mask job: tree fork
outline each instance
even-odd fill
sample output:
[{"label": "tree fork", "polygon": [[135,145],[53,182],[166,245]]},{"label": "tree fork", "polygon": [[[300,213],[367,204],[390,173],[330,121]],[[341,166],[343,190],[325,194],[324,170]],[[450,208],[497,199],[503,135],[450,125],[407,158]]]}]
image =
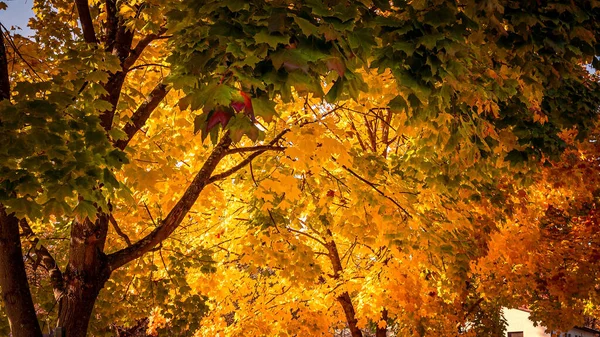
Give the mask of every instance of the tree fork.
[{"label": "tree fork", "polygon": [[74,221],[71,228],[71,239],[68,265],[64,273],[64,291],[62,296],[59,300],[59,316],[58,325],[64,328],[68,337],[86,337],[88,326],[95,303],[100,291],[110,276],[111,272],[107,265],[106,256],[103,252],[108,231],[109,217],[106,213],[98,213],[98,218],[93,222],[86,218],[84,221]]}]

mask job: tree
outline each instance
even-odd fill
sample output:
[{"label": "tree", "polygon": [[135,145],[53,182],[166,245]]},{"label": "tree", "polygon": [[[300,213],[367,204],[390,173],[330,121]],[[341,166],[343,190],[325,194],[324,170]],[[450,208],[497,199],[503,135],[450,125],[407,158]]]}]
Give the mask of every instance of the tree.
[{"label": "tree", "polygon": [[[20,223],[23,242],[33,253],[23,254],[19,240],[8,240],[6,248],[48,270],[46,280],[58,305],[57,324],[65,328],[69,337],[86,335],[95,304],[100,317],[112,317],[119,298],[102,297],[101,290],[137,292],[141,299],[173,296],[175,303],[153,311],[151,327],[162,317],[188,332],[199,327],[176,317],[178,306],[206,311],[205,298],[212,310],[204,330],[265,334],[287,329],[262,314],[252,318],[250,313],[276,313],[292,329],[324,332],[347,327],[355,337],[370,329],[380,335],[388,323],[400,332],[451,336],[468,322],[496,315],[498,309],[484,299],[470,266],[484,256],[502,218],[513,211],[513,198],[541,177],[536,165],[552,163],[574,144],[564,140],[563,130],[576,129],[579,139],[585,138],[597,115],[599,86],[580,65],[596,61],[599,11],[594,2],[435,1],[251,2],[92,2],[76,0],[77,21],[71,15],[72,2],[36,2],[37,17],[30,24],[38,31],[32,40],[5,34],[10,46],[4,54],[1,115],[2,136],[0,200],[4,208],[1,227],[14,239]],[[13,335],[40,336],[38,324],[13,324],[24,317],[33,322],[35,306],[26,300],[6,311]],[[25,267],[0,261],[1,281],[16,285],[28,300]],[[160,286],[167,294],[143,294],[144,283],[154,289],[156,271],[165,282]],[[40,291],[44,311],[51,312],[54,302]],[[221,295],[239,285],[252,286],[228,298]],[[184,270],[214,272],[204,275],[182,276]],[[10,74],[6,65],[11,58],[18,64]],[[68,242],[52,240],[53,232],[65,236]],[[179,285],[168,294],[168,283]]]}]

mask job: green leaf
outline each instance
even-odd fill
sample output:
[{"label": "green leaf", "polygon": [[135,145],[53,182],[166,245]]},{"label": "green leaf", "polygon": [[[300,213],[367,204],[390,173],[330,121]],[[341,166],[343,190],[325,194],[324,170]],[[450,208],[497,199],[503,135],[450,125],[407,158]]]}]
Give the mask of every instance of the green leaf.
[{"label": "green leaf", "polygon": [[510,162],[511,166],[526,162],[528,158],[527,153],[523,151],[513,150],[512,150],[505,156],[504,160]]},{"label": "green leaf", "polygon": [[103,180],[105,184],[111,187],[116,189],[119,188],[120,184],[116,178],[113,174],[108,168],[104,168],[103,173]]},{"label": "green leaf", "polygon": [[249,5],[247,1],[239,0],[227,0],[225,3],[229,10],[233,12],[238,12],[242,10],[247,10],[249,9]]},{"label": "green leaf", "polygon": [[399,95],[397,96],[389,102],[389,106],[392,110],[403,111],[408,108],[408,105],[406,101],[402,96]]},{"label": "green leaf", "polygon": [[78,221],[83,222],[87,217],[91,222],[95,221],[96,217],[97,210],[95,206],[90,202],[89,201],[81,200],[78,204],[73,210],[73,214],[77,217]]},{"label": "green leaf", "polygon": [[[201,131],[206,129],[207,114],[203,113],[203,114],[195,116],[194,121],[194,134],[196,134]],[[204,139],[205,137],[203,136],[202,138]]]},{"label": "green leaf", "polygon": [[40,205],[39,205],[33,201],[26,198],[12,198],[5,201],[4,200],[4,204],[8,207],[9,212],[15,212],[17,217],[21,218],[26,216],[30,218],[37,218],[41,217]]},{"label": "green leaf", "polygon": [[212,110],[216,105],[229,106],[235,94],[237,94],[238,90],[227,85],[223,84],[211,84],[206,87],[202,90],[198,99],[200,103],[202,103],[204,112]]},{"label": "green leaf", "polygon": [[91,81],[89,82],[105,83],[107,82],[109,78],[109,74],[107,72],[98,70],[95,70],[86,76],[86,80]]},{"label": "green leaf", "polygon": [[122,130],[122,129],[115,127],[108,132],[110,136],[113,140],[124,140],[128,139],[128,137],[127,133]]},{"label": "green leaf", "polygon": [[254,109],[255,116],[260,116],[264,121],[268,123],[272,122],[273,118],[278,115],[275,109],[276,103],[264,96],[259,98],[252,98],[252,105]]},{"label": "green leaf", "polygon": [[278,44],[281,44],[288,45],[290,37],[288,36],[277,35],[273,34],[269,34],[267,30],[262,30],[254,36],[254,40],[255,40],[257,44],[264,43],[268,44],[269,46],[273,48],[277,48]]},{"label": "green leaf", "polygon": [[321,85],[315,79],[308,75],[297,71],[293,71],[288,76],[288,84],[294,87],[300,94],[308,92],[312,93],[316,97],[323,97],[323,91]]},{"label": "green leaf", "polygon": [[344,83],[344,79],[340,76],[335,82],[331,88],[330,88],[325,97],[325,100],[330,103],[334,103],[340,97],[343,92]]},{"label": "green leaf", "polygon": [[298,25],[302,31],[303,34],[307,36],[315,35],[316,36],[320,35],[319,32],[319,28],[306,19],[300,17],[294,16],[293,18],[294,20]]},{"label": "green leaf", "polygon": [[108,101],[100,99],[96,99],[95,101],[94,99],[93,106],[94,108],[99,111],[108,111],[112,110],[113,106]]},{"label": "green leaf", "polygon": [[62,201],[53,198],[44,204],[43,214],[46,218],[52,215],[58,218],[63,215],[71,213],[71,208],[66,202]]}]

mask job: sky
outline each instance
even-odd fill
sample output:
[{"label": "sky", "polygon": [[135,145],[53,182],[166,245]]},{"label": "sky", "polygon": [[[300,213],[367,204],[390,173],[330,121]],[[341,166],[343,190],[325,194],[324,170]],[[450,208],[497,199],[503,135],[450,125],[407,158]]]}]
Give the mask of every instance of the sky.
[{"label": "sky", "polygon": [[31,31],[27,26],[28,19],[33,16],[32,6],[34,0],[0,0],[0,2],[4,2],[8,6],[6,10],[0,10],[0,21],[7,29],[11,29],[11,26],[19,26],[22,30],[19,34],[25,35],[29,35]]}]

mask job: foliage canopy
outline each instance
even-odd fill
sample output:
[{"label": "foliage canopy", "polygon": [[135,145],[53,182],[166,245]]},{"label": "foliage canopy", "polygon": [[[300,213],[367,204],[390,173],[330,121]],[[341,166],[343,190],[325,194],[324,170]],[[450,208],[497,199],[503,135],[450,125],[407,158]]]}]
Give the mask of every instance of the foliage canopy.
[{"label": "foliage canopy", "polygon": [[501,307],[530,306],[534,317],[553,330],[565,330],[598,312],[598,250],[596,204],[599,195],[597,134],[600,84],[590,68],[600,69],[600,1],[501,0],[323,1],[254,0],[250,1],[37,0],[30,26],[36,33],[28,39],[4,27],[0,55],[0,215],[1,236],[0,281],[8,325],[0,325],[1,333],[40,337],[42,328],[64,326],[68,337],[114,335],[140,330],[149,335],[208,336],[256,336],[332,335],[347,329],[353,337],[368,335],[385,336],[386,328],[398,335],[439,336],[502,335]]}]

